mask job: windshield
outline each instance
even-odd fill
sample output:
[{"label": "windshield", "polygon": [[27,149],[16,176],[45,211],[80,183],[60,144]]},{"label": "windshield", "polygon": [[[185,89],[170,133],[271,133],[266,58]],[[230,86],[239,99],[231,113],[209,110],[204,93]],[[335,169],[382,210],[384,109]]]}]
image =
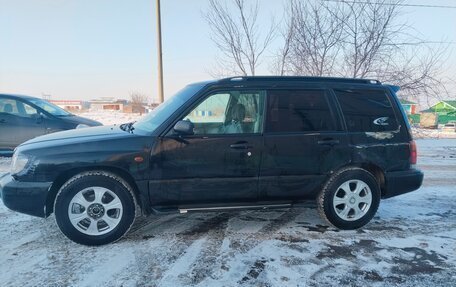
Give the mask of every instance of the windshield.
[{"label": "windshield", "polygon": [[153,132],[157,128],[165,121],[180,107],[192,97],[196,93],[204,86],[201,84],[194,84],[185,87],[172,97],[168,99],[163,103],[161,104],[150,113],[142,118],[133,125],[134,129],[138,129],[143,130],[147,132]]},{"label": "windshield", "polygon": [[72,114],[59,107],[44,100],[38,99],[29,99],[30,102],[41,108],[47,112],[55,116],[68,116],[72,115]]}]

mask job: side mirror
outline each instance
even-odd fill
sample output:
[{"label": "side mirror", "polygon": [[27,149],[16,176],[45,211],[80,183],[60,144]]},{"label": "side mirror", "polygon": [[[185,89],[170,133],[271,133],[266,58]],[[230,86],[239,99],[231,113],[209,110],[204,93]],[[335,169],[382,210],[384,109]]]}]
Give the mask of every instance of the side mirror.
[{"label": "side mirror", "polygon": [[181,120],[176,123],[173,129],[174,131],[175,132],[180,135],[193,135],[194,133],[194,125],[193,123],[189,121]]}]

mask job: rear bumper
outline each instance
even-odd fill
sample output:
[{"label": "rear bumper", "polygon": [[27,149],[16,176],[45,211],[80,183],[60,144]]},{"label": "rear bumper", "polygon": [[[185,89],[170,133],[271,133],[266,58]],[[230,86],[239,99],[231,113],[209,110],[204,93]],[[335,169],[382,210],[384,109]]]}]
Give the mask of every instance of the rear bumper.
[{"label": "rear bumper", "polygon": [[385,175],[385,183],[386,189],[383,198],[388,198],[392,197],[413,191],[419,189],[422,184],[424,175],[420,170],[414,169],[404,171],[388,172]]},{"label": "rear bumper", "polygon": [[5,206],[12,210],[34,216],[45,217],[45,211],[44,211],[47,195],[52,182],[22,182],[16,181],[11,175],[7,174],[0,178],[0,196]]}]

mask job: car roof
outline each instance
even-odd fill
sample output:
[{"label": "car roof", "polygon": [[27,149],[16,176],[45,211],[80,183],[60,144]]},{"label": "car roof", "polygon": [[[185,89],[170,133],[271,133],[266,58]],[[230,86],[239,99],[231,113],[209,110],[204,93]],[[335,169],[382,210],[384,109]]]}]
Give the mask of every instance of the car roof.
[{"label": "car roof", "polygon": [[353,78],[331,77],[324,77],[302,76],[241,76],[237,77],[231,77],[222,79],[215,81],[216,83],[239,82],[275,82],[295,82],[318,83],[343,83],[360,84],[381,85],[380,81],[372,79]]},{"label": "car roof", "polygon": [[308,84],[326,85],[327,84],[333,86],[343,85],[346,87],[366,87],[378,89],[379,88],[384,89],[384,88],[388,89],[394,93],[396,93],[400,90],[399,86],[387,84],[383,84],[378,80],[373,79],[357,78],[329,77],[303,76],[238,76],[236,77],[223,78],[218,80],[203,82],[206,86],[236,86],[243,85],[241,86],[255,85],[268,86],[272,87],[293,85]]},{"label": "car roof", "polygon": [[25,95],[9,94],[1,94],[0,92],[0,97],[3,97],[15,99],[19,98],[20,99],[38,99],[40,98]]}]

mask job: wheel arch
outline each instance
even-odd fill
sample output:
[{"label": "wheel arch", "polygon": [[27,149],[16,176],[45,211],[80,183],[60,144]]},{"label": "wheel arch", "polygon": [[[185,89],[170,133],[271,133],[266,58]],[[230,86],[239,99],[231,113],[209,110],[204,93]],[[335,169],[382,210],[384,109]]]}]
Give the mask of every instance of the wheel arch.
[{"label": "wheel arch", "polygon": [[136,201],[141,209],[143,209],[144,201],[140,193],[140,190],[133,177],[126,171],[120,168],[109,166],[93,166],[91,167],[83,167],[70,169],[60,173],[54,181],[50,188],[46,198],[45,207],[45,217],[47,217],[53,213],[54,206],[54,202],[58,193],[60,189],[69,179],[78,174],[83,172],[96,171],[103,171],[112,173],[120,177],[128,183],[132,189],[135,197]]},{"label": "wheel arch", "polygon": [[354,163],[347,165],[341,167],[333,172],[332,174],[336,174],[341,170],[343,170],[351,167],[364,169],[373,175],[379,185],[379,186],[382,198],[386,193],[386,192],[385,171],[379,166],[373,163],[369,162],[363,162],[361,163]]},{"label": "wheel arch", "polygon": [[[382,195],[381,185],[382,175],[382,171],[380,167],[374,165],[360,164],[349,164],[334,171],[329,178],[318,195],[317,198],[317,209],[320,215],[325,221],[334,226],[341,229],[356,229],[361,227],[368,223],[374,216],[378,208]],[[355,172],[362,173],[365,179],[360,179],[363,181],[371,181],[371,192],[373,187],[376,193],[372,192],[372,197],[369,209],[361,218],[355,219],[353,221],[342,218],[338,216],[332,201],[339,188],[339,184],[355,179],[352,174]],[[348,175],[344,173],[349,173]]]}]

